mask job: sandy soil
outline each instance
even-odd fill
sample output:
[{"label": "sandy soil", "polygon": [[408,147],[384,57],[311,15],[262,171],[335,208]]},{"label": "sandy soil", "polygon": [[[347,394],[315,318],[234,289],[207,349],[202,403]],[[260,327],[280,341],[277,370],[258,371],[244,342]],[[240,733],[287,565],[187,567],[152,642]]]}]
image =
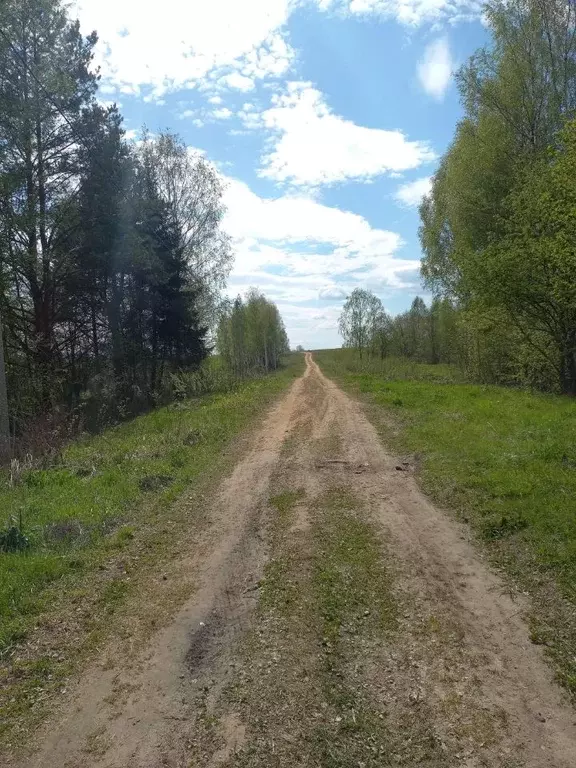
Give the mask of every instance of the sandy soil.
[{"label": "sandy soil", "polygon": [[[446,756],[422,765],[521,766],[528,768],[570,768],[576,765],[576,714],[553,681],[540,649],[531,643],[524,617],[526,606],[508,593],[498,575],[489,568],[475,548],[465,528],[432,505],[419,491],[409,465],[389,456],[359,405],[326,379],[308,353],[306,373],[271,412],[253,439],[250,449],[221,488],[210,509],[211,521],[189,563],[197,574],[198,590],[168,626],[157,633],[139,660],[120,671],[96,665],[79,680],[65,711],[38,734],[36,753],[17,768],[94,768],[143,768],[236,765],[261,765],[246,758],[252,727],[227,701],[227,691],[239,669],[238,646],[253,627],[263,569],[270,555],[269,527],[272,511],[268,502],[273,483],[304,492],[287,535],[299,541],[308,534],[315,495],[336,485],[352,489],[385,546],[395,583],[394,594],[400,608],[400,623],[396,641],[385,640],[367,665],[398,729],[402,727],[401,708],[418,706]],[[212,748],[208,739],[200,751],[192,747],[207,716],[217,718],[220,737]],[[271,756],[269,765],[296,765]]]}]

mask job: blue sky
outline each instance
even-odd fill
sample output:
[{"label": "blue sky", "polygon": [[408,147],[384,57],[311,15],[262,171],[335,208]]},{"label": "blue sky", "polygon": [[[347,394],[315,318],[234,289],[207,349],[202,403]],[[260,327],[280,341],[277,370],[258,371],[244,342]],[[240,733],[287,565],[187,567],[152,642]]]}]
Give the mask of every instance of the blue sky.
[{"label": "blue sky", "polygon": [[118,101],[132,137],[144,123],[152,132],[168,127],[178,132],[188,144],[216,164],[225,179],[227,212],[224,225],[232,237],[236,256],[227,291],[232,296],[257,286],[280,306],[292,344],[313,347],[338,346],[337,319],[346,294],[358,286],[374,290],[393,315],[405,309],[422,289],[419,280],[418,204],[441,155],[448,146],[461,113],[453,73],[474,50],[487,41],[479,0],[164,0],[158,4],[140,0],[76,0],[83,31],[97,30],[100,37],[98,60],[102,73],[101,100]]}]

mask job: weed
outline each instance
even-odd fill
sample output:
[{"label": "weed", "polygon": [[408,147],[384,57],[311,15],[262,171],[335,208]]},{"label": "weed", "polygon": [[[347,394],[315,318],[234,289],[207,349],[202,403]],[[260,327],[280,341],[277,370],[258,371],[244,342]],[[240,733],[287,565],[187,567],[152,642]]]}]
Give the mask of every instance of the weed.
[{"label": "weed", "polygon": [[174,478],[169,475],[159,474],[161,475],[149,475],[139,479],[138,484],[141,491],[156,491],[169,485],[173,482]]},{"label": "weed", "polygon": [[285,491],[270,498],[270,503],[278,512],[283,519],[292,510],[295,505],[305,497],[305,493],[303,489],[292,491]]},{"label": "weed", "polygon": [[481,528],[483,536],[488,539],[494,539],[503,538],[523,530],[528,527],[528,523],[520,514],[510,518],[503,514],[499,519],[486,521]]},{"label": "weed", "polygon": [[11,459],[8,480],[9,487],[13,488],[15,486],[20,482],[23,472],[31,468],[33,464],[32,454],[26,454],[22,460],[15,458]]},{"label": "weed", "polygon": [[22,518],[21,513],[19,518],[12,517],[4,530],[0,530],[0,552],[8,553],[9,552],[20,552],[26,550],[30,547],[30,542],[28,537],[24,534],[22,524]]},{"label": "weed", "polygon": [[134,538],[135,534],[135,530],[134,526],[123,526],[117,533],[115,538],[115,542],[118,547],[122,547],[123,546]]},{"label": "weed", "polygon": [[46,526],[44,530],[45,540],[51,545],[64,545],[71,546],[73,542],[82,538],[86,531],[78,520],[72,519],[59,520]]}]

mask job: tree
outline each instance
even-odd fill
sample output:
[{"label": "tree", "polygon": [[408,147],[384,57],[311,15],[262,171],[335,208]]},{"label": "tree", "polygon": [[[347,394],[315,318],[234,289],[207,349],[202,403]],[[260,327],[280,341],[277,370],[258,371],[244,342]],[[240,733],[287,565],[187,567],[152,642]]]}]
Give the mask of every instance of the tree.
[{"label": "tree", "polygon": [[205,319],[231,265],[229,240],[221,228],[223,186],[215,169],[204,159],[191,155],[178,137],[167,133],[138,147],[127,144],[118,107],[103,108],[95,101],[99,75],[92,69],[96,33],[84,38],[61,0],[6,0],[0,7],[0,310],[3,323],[11,408],[17,410],[19,423],[64,405],[71,410],[99,398],[115,409],[115,417],[154,403],[171,369],[196,366],[207,353]]},{"label": "tree", "polygon": [[91,70],[96,34],[82,38],[78,24],[69,21],[64,8],[57,0],[7,0],[0,13],[0,22],[3,32],[0,44],[0,144],[3,150],[0,160],[0,174],[3,178],[1,208],[4,225],[5,262],[11,291],[5,306],[10,346],[24,350],[29,360],[34,362],[34,379],[46,404],[51,398],[51,383],[61,356],[61,347],[55,328],[62,321],[63,285],[69,266],[71,230],[78,220],[70,212],[71,192],[77,187],[80,146],[85,127],[85,112],[94,102],[98,78]]},{"label": "tree", "polygon": [[222,305],[217,330],[217,349],[225,363],[236,375],[241,377],[257,372],[267,372],[278,368],[282,358],[289,350],[288,338],[278,308],[255,289],[250,289],[245,302],[239,297],[232,303],[226,302]]},{"label": "tree", "polygon": [[538,161],[552,143],[565,118],[576,108],[576,13],[574,5],[563,0],[493,0],[486,5],[486,16],[493,34],[493,46],[478,51],[459,72],[458,79],[465,116],[457,128],[456,135],[434,178],[432,193],[421,205],[422,226],[420,232],[424,254],[423,275],[428,285],[436,292],[457,297],[465,302],[472,297],[469,274],[482,270],[483,249],[502,235],[501,206],[525,168]]},{"label": "tree", "polygon": [[111,350],[113,368],[117,377],[121,375],[123,363],[121,320],[121,306],[122,285],[131,257],[126,245],[129,228],[129,201],[135,163],[124,139],[121,116],[115,106],[104,109],[95,104],[86,116],[91,141],[80,146],[80,184],[78,206],[78,244],[73,252],[74,264],[67,289],[69,294],[76,297],[75,323],[81,334],[83,330],[88,334],[84,341],[89,347],[88,357],[91,362],[87,373],[88,377],[99,371],[106,362],[106,350]]},{"label": "tree", "polygon": [[339,319],[339,330],[345,345],[357,349],[362,360],[364,351],[368,348],[377,324],[377,319],[383,311],[381,301],[371,292],[357,287],[347,299]]},{"label": "tree", "polygon": [[383,308],[376,314],[373,322],[371,342],[373,353],[378,354],[382,360],[389,354],[392,341],[393,321]]},{"label": "tree", "polygon": [[576,241],[576,121],[571,120],[559,134],[558,144],[541,163],[531,168],[506,201],[504,236],[485,250],[484,275],[476,277],[487,302],[506,308],[512,321],[537,354],[545,358],[557,372],[562,392],[576,395]]},{"label": "tree", "polygon": [[[569,238],[568,217],[563,207],[573,205],[569,195],[552,187],[561,180],[562,167],[570,167],[570,137],[560,132],[576,107],[576,6],[563,0],[491,0],[485,10],[493,36],[493,45],[476,53],[458,75],[465,114],[433,180],[431,194],[422,202],[420,235],[424,256],[421,270],[426,284],[436,295],[450,298],[457,307],[462,332],[458,343],[472,345],[464,352],[460,346],[459,357],[474,362],[472,368],[484,379],[550,382],[543,370],[543,360],[562,382],[562,391],[572,391],[573,345],[568,294],[548,272],[553,269],[563,275],[563,264],[570,265],[569,251],[550,235],[543,239],[541,233],[563,228],[564,238]],[[537,245],[545,239],[552,251],[546,253]],[[535,209],[541,204],[554,221]],[[547,208],[549,199],[554,200],[554,209]],[[524,262],[521,248],[529,255]]]},{"label": "tree", "polygon": [[219,294],[232,265],[232,254],[229,237],[220,227],[224,213],[222,199],[224,189],[220,176],[212,164],[199,154],[190,150],[178,136],[168,130],[153,137],[145,130],[139,154],[154,166],[159,194],[167,205],[168,214],[180,238],[179,247],[187,263],[204,323],[210,324],[214,323]]}]

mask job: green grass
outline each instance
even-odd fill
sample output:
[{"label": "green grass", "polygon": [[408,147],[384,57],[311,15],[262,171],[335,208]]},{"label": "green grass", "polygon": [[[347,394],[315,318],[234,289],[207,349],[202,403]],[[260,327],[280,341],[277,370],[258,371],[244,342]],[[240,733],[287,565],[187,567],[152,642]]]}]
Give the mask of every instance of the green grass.
[{"label": "green grass", "polygon": [[343,632],[355,635],[369,626],[372,631],[381,632],[395,625],[395,606],[390,594],[390,579],[383,566],[381,546],[370,524],[361,519],[361,515],[356,514],[359,506],[355,498],[344,488],[334,488],[327,492],[318,502],[320,513],[318,525],[314,529],[316,540],[314,566],[312,580],[313,592],[319,605],[318,612],[323,620],[323,644],[330,649],[332,658],[327,659],[331,668],[333,655],[340,656]]},{"label": "green grass", "polygon": [[442,364],[436,365],[418,363],[404,358],[389,358],[369,357],[365,354],[361,360],[356,351],[349,349],[338,349],[334,350],[319,350],[314,352],[314,357],[328,375],[339,376],[346,374],[372,374],[394,381],[400,380],[427,381],[438,383],[465,383],[464,374],[455,366]]},{"label": "green grass", "polygon": [[[54,585],[72,589],[104,560],[112,550],[121,549],[137,534],[139,525],[153,519],[155,509],[169,507],[185,490],[190,491],[219,463],[222,453],[233,437],[248,425],[255,416],[303,370],[303,355],[291,357],[288,365],[275,375],[250,381],[231,394],[222,394],[177,403],[157,410],[93,437],[72,444],[63,452],[60,464],[48,469],[29,469],[24,471],[17,485],[10,487],[7,474],[0,479],[0,528],[12,517],[22,517],[24,531],[30,540],[30,548],[22,552],[0,554],[0,656],[24,637],[39,613],[49,610]],[[102,599],[117,602],[122,599],[122,588],[112,581]]]},{"label": "green grass", "polygon": [[[533,640],[545,643],[555,661],[560,680],[576,695],[576,621],[573,617],[576,598],[576,400],[504,388],[461,383],[458,373],[446,366],[420,365],[403,361],[385,361],[384,367],[361,364],[348,349],[317,352],[314,357],[326,374],[379,408],[368,411],[382,431],[386,442],[397,452],[417,454],[420,480],[425,490],[439,503],[453,509],[479,533],[494,558],[514,577],[519,585],[533,594],[535,602]],[[558,591],[558,601],[551,597],[550,584]],[[397,428],[390,427],[390,414]],[[568,600],[565,610],[560,605]]]}]

